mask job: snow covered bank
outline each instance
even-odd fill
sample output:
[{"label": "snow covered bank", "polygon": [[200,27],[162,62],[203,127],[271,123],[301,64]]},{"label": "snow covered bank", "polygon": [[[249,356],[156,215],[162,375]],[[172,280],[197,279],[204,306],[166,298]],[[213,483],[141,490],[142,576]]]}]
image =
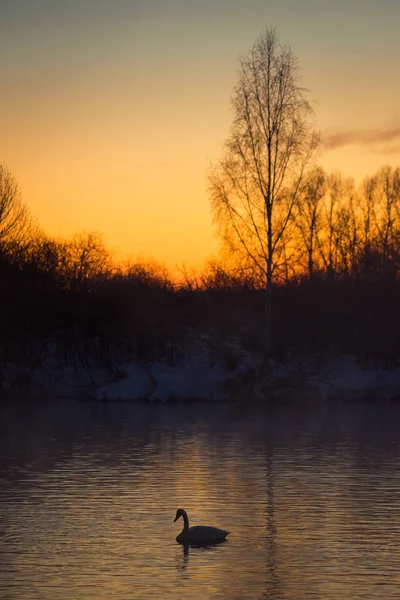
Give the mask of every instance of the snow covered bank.
[{"label": "snow covered bank", "polygon": [[203,365],[184,364],[177,366],[172,366],[160,363],[156,363],[145,367],[138,365],[124,365],[124,370],[127,376],[120,381],[112,382],[100,387],[94,397],[99,400],[134,400],[147,398],[151,401],[179,401],[187,399],[195,399],[211,401],[228,399],[227,390],[224,390],[224,384],[229,377],[227,372],[221,364],[216,364],[210,367]]},{"label": "snow covered bank", "polygon": [[374,366],[365,367],[359,364],[355,356],[311,356],[300,359],[273,363],[267,374],[257,379],[252,389],[254,397],[259,400],[267,401],[294,400],[300,401],[308,399],[323,401],[330,399],[344,400],[349,399],[400,399],[400,368],[385,369]]},{"label": "snow covered bank", "polygon": [[49,364],[31,369],[8,364],[0,373],[0,390],[3,397],[15,395],[24,396],[50,396],[111,402],[116,401],[134,401],[145,400],[155,402],[165,402],[189,400],[216,401],[228,400],[230,396],[229,386],[236,378],[240,377],[245,367],[245,360],[236,370],[230,370],[221,362],[211,362],[204,357],[196,357],[173,366],[159,362],[145,365],[137,363],[123,363],[110,369],[95,365],[88,368],[80,364],[74,367],[59,368]]},{"label": "snow covered bank", "polygon": [[316,386],[324,397],[362,397],[362,396],[400,399],[400,368],[386,369],[376,367],[374,368],[365,368],[359,364],[355,357],[351,356],[342,356],[330,360],[320,371],[310,378],[310,383]]},{"label": "snow covered bank", "polygon": [[308,358],[279,362],[272,362],[262,369],[260,361],[243,353],[234,369],[228,369],[224,361],[212,361],[209,356],[203,355],[187,358],[174,366],[159,362],[146,365],[126,363],[107,369],[98,365],[60,368],[49,364],[29,369],[9,365],[3,368],[0,374],[1,391],[3,398],[15,394],[22,396],[53,397],[63,397],[106,402],[143,400],[157,402],[166,402],[196,400],[212,402],[234,399],[244,401],[275,401],[311,398],[322,400],[329,398],[348,398],[363,397],[400,399],[400,368],[392,369],[364,368],[351,356],[332,357],[323,359]]}]

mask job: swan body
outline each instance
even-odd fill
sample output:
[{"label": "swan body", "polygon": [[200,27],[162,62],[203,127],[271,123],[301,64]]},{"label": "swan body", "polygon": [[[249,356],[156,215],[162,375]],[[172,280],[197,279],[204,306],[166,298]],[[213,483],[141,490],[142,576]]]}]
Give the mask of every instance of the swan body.
[{"label": "swan body", "polygon": [[181,516],[184,521],[184,526],[182,531],[176,538],[177,542],[186,545],[211,545],[221,543],[225,541],[230,532],[215,527],[207,526],[199,526],[189,527],[189,520],[186,511],[183,509],[178,509],[174,521],[175,523]]}]

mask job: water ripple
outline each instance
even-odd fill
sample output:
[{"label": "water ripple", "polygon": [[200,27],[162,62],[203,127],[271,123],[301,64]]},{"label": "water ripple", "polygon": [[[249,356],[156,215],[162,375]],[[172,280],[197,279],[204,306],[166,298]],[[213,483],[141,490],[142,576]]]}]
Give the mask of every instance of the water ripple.
[{"label": "water ripple", "polygon": [[[191,599],[322,599],[398,598],[400,594],[400,486],[398,429],[400,410],[394,406],[378,408],[369,405],[319,407],[307,410],[297,407],[246,410],[235,407],[166,407],[81,405],[56,403],[25,407],[29,414],[7,404],[0,406],[0,597],[12,600],[166,599],[181,596]],[[227,543],[215,548],[183,548],[174,542],[181,524],[172,522],[177,508],[183,506],[193,522],[214,524],[233,531]]]}]

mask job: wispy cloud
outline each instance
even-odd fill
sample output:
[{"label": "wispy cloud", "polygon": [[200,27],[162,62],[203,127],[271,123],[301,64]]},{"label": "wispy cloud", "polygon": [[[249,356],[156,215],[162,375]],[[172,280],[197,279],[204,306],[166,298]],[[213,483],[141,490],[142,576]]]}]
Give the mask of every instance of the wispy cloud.
[{"label": "wispy cloud", "polygon": [[400,155],[400,144],[396,144],[394,145],[390,145],[380,148],[379,153],[383,155],[387,155],[398,154]]},{"label": "wispy cloud", "polygon": [[[362,130],[352,130],[344,131],[333,134],[324,135],[323,138],[324,145],[327,150],[334,150],[347,145],[355,145],[370,146],[378,144],[389,144],[400,140],[400,126],[395,126],[397,127]],[[399,145],[397,144],[393,146],[386,146],[386,152],[388,153],[389,149],[393,147],[393,153],[398,152]]]}]

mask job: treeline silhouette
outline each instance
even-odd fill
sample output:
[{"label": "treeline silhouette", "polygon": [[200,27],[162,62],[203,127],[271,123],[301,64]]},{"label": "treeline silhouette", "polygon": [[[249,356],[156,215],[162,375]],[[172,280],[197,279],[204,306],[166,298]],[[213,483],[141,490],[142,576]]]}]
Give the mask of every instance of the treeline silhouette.
[{"label": "treeline silhouette", "polygon": [[[263,276],[241,256],[211,262],[202,274],[183,272],[178,280],[156,263],[137,262],[122,266],[114,264],[100,234],[80,233],[67,240],[52,239],[32,227],[29,231],[12,228],[0,240],[0,298],[2,317],[0,364],[21,364],[33,368],[51,356],[58,367],[100,364],[116,372],[122,361],[152,362],[159,359],[173,364],[194,348],[206,348],[212,359],[225,361],[229,368],[235,367],[235,354],[229,352],[228,346],[260,353],[263,347],[264,287]],[[385,167],[357,187],[352,180],[316,170],[307,178],[278,262],[279,283],[273,291],[273,355],[280,360],[320,353],[352,353],[365,364],[397,365],[400,357],[400,279],[400,169]]]}]

